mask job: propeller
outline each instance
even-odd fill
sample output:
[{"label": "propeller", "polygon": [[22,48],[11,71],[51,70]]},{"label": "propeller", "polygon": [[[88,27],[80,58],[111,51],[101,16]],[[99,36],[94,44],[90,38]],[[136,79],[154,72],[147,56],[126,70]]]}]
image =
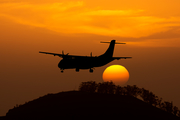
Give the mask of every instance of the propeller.
[{"label": "propeller", "polygon": [[[62,49],[62,55],[64,55],[64,51]],[[65,54],[68,55],[70,53]]]}]

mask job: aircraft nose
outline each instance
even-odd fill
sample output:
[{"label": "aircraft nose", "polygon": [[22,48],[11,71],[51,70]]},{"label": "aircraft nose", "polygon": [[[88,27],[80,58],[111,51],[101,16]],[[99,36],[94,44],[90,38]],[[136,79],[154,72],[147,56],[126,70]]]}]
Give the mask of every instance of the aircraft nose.
[{"label": "aircraft nose", "polygon": [[59,62],[58,66],[60,69],[64,69],[66,65],[64,60],[63,59]]},{"label": "aircraft nose", "polygon": [[63,68],[63,65],[61,60],[58,64],[59,69],[60,68]]}]

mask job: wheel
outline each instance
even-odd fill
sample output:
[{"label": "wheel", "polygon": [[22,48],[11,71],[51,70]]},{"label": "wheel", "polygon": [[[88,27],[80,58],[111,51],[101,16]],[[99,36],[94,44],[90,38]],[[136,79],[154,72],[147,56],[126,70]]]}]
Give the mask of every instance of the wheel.
[{"label": "wheel", "polygon": [[76,68],[76,72],[79,72],[79,70],[80,69]]},{"label": "wheel", "polygon": [[61,68],[60,69],[62,74],[64,69],[62,68]]},{"label": "wheel", "polygon": [[93,73],[93,69],[90,69],[89,72],[92,73]]}]

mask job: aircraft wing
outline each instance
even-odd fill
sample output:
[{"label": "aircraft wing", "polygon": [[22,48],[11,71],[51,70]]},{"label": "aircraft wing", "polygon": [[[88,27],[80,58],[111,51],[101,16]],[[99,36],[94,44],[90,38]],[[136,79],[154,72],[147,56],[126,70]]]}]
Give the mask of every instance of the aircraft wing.
[{"label": "aircraft wing", "polygon": [[62,54],[53,53],[47,52],[43,52],[39,51],[39,53],[48,54],[61,57],[64,55]]},{"label": "aircraft wing", "polygon": [[83,56],[73,55],[63,54],[53,53],[47,52],[43,52],[39,51],[39,53],[48,54],[61,57],[63,58],[66,57],[66,58],[69,57],[73,57],[77,58],[82,57],[89,57],[87,56]]},{"label": "aircraft wing", "polygon": [[113,59],[118,59],[116,60],[123,59],[128,59],[133,57],[113,57]]}]

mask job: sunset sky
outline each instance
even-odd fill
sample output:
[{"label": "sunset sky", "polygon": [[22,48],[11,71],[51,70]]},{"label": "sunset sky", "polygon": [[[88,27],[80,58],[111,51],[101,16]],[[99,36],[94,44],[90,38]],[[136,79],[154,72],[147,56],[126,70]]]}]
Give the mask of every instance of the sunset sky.
[{"label": "sunset sky", "polygon": [[[120,0],[84,0],[80,1],[74,0],[69,1],[67,0],[1,0],[0,3],[0,87],[0,116],[5,115],[9,109],[14,107],[17,104],[24,104],[24,103],[50,93],[55,93],[63,91],[76,90],[81,82],[92,80],[98,82],[102,82],[102,74],[106,67],[115,64],[123,65],[129,71],[130,79],[126,84],[135,85],[150,90],[165,101],[172,101],[180,110],[180,97],[179,93],[180,89],[180,16],[180,0]],[[70,70],[65,70],[63,75],[57,66],[61,58],[37,53],[41,51],[60,53],[64,50],[65,54],[68,53],[72,55],[91,55],[96,56],[102,54],[108,48],[108,44],[100,44],[100,41],[110,41],[114,39],[121,42],[126,42],[126,45],[115,45],[114,57],[128,56],[134,58],[123,60],[116,60],[100,68],[95,68],[94,73],[89,73],[89,70],[81,70],[77,73],[74,69]]]}]

